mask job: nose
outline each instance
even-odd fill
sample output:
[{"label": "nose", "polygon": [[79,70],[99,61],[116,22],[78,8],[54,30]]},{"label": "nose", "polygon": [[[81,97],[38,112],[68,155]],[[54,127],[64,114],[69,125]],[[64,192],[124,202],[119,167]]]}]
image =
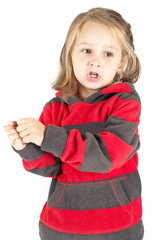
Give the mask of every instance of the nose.
[{"label": "nose", "polygon": [[94,66],[99,68],[101,65],[99,63],[91,62],[90,65],[91,66],[93,67]]},{"label": "nose", "polygon": [[89,65],[92,67],[96,67],[100,68],[101,67],[101,63],[99,58],[94,58],[89,61]]}]

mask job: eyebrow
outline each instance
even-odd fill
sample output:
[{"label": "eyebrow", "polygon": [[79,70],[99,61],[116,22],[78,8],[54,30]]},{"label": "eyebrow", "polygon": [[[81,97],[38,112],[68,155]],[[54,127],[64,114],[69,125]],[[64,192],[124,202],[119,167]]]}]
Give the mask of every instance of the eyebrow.
[{"label": "eyebrow", "polygon": [[[106,45],[105,44],[104,48],[111,48],[116,50],[118,49],[112,46]],[[91,43],[81,42],[83,43],[79,43],[79,45],[93,45]]]}]

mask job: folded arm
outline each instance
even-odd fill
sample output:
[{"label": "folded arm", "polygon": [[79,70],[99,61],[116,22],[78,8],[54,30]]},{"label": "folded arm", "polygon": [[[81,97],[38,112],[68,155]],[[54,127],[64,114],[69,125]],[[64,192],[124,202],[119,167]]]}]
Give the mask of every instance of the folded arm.
[{"label": "folded arm", "polygon": [[140,140],[139,142],[138,127],[140,115],[140,102],[136,95],[129,94],[125,93],[122,97],[118,99],[114,106],[112,113],[108,118],[105,123],[105,128],[100,133],[94,134],[87,132],[85,134],[81,134],[79,130],[75,129],[68,131],[62,127],[55,126],[51,124],[48,125],[46,129],[44,139],[42,143],[41,148],[43,151],[47,151],[52,153],[56,156],[60,158],[62,162],[70,164],[73,167],[81,171],[88,172],[93,172],[106,173],[115,169],[119,168],[127,162],[135,153],[139,148]]}]

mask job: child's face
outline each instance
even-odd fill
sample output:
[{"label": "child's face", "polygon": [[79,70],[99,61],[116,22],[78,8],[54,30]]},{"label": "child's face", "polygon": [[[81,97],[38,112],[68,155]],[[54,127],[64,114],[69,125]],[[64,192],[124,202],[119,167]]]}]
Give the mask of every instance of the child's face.
[{"label": "child's face", "polygon": [[125,64],[122,60],[122,51],[121,46],[117,38],[115,38],[109,28],[102,24],[90,21],[85,23],[75,44],[72,54],[72,60],[73,68],[75,76],[79,83],[79,87],[78,92],[80,98],[83,99],[100,90],[111,84],[116,74],[121,70],[121,73]]}]

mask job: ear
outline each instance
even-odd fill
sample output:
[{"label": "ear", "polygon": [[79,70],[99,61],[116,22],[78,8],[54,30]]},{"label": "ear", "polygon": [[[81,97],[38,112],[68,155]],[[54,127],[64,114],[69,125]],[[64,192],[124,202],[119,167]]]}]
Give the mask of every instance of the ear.
[{"label": "ear", "polygon": [[117,72],[118,74],[122,74],[125,70],[127,66],[129,58],[129,57],[130,56],[127,55],[123,56],[119,66],[117,70]]}]

